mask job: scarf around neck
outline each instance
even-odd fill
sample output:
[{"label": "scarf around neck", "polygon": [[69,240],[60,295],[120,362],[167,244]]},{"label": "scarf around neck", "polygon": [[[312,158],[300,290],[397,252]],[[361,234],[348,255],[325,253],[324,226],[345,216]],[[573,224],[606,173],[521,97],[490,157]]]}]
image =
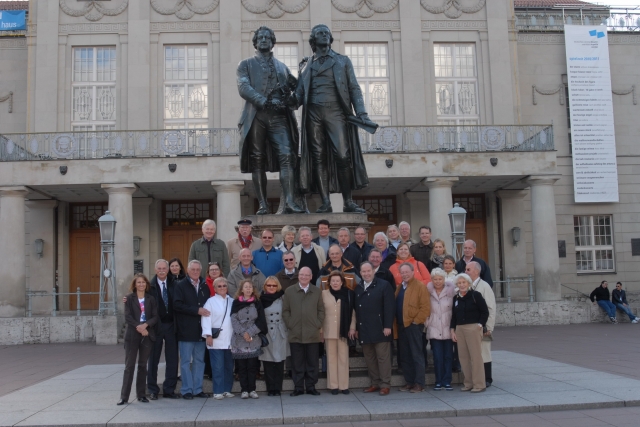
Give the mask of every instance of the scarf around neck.
[{"label": "scarf around neck", "polygon": [[329,291],[337,301],[341,301],[340,324],[340,336],[348,339],[349,328],[351,323],[355,300],[353,292],[344,286],[340,290],[336,291],[330,287]]},{"label": "scarf around neck", "polygon": [[260,300],[262,304],[265,309],[271,306],[276,300],[280,298],[284,295],[284,291],[280,290],[272,294],[268,294],[263,291],[260,297]]}]

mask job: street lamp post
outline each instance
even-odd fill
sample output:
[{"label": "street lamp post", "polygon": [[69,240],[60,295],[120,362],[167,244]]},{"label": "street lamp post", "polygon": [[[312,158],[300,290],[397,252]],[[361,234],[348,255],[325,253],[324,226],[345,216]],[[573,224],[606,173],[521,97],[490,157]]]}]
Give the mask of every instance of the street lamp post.
[{"label": "street lamp post", "polygon": [[107,210],[105,214],[98,219],[101,239],[101,264],[99,312],[99,315],[106,315],[110,309],[115,316],[117,314],[116,291],[116,272],[114,250],[114,244],[116,220]]},{"label": "street lamp post", "polygon": [[450,225],[451,226],[453,250],[456,260],[462,259],[463,254],[462,249],[464,244],[466,232],[466,215],[467,213],[465,209],[461,207],[456,203],[449,213]]}]

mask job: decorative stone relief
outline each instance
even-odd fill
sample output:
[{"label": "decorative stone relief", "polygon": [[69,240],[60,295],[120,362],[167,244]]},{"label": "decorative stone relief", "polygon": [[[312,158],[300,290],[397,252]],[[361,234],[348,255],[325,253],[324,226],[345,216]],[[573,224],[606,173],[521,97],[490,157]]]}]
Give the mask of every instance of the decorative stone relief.
[{"label": "decorative stone relief", "polygon": [[400,21],[384,20],[373,20],[369,21],[355,20],[353,21],[332,21],[332,26],[334,30],[356,29],[360,30],[387,29],[400,29]]},{"label": "decorative stone relief", "polygon": [[532,86],[532,101],[533,105],[537,105],[536,93],[543,95],[553,95],[557,93],[559,94],[559,101],[560,105],[564,105],[565,101],[564,85],[560,84],[557,88],[549,90],[544,90],[539,88],[535,85]]},{"label": "decorative stone relief", "polygon": [[12,91],[10,92],[4,96],[0,96],[0,102],[9,101],[8,106],[8,113],[12,113],[13,105],[13,93]]},{"label": "decorative stone relief", "polygon": [[187,22],[151,22],[151,31],[161,31],[166,32],[173,31],[177,32],[200,31],[204,31],[219,30],[219,22],[212,22],[192,21]]},{"label": "decorative stone relief", "polygon": [[422,21],[422,30],[443,29],[487,29],[487,21],[475,21],[465,20],[459,21],[437,20],[432,20],[430,21]]},{"label": "decorative stone relief", "polygon": [[464,13],[470,14],[475,13],[483,9],[486,3],[486,0],[478,0],[474,5],[466,6],[469,0],[436,0],[441,2],[440,6],[433,6],[432,4],[434,0],[420,0],[422,7],[428,12],[435,14],[439,14],[444,13],[445,16],[452,19],[457,19]]},{"label": "decorative stone relief", "polygon": [[99,21],[104,16],[116,16],[122,13],[128,6],[129,0],[121,0],[121,2],[116,8],[108,8],[104,6],[102,2],[96,1],[88,1],[82,9],[78,9],[72,8],[67,5],[67,0],[60,0],[59,4],[62,11],[69,16],[78,17],[84,16],[88,21]]},{"label": "decorative stone relief", "polygon": [[[341,12],[346,13],[355,13],[362,18],[370,18],[376,13],[387,13],[394,9],[397,5],[399,0],[386,0],[383,2],[371,0],[331,0],[334,7]],[[344,2],[351,3],[346,5],[342,3]]]},{"label": "decorative stone relief", "polygon": [[63,24],[59,25],[59,34],[70,34],[77,33],[81,34],[88,33],[126,33],[128,30],[128,23],[79,23],[77,24]]},{"label": "decorative stone relief", "polygon": [[298,30],[309,29],[310,25],[309,21],[303,20],[296,21],[292,20],[286,20],[282,21],[242,21],[242,30],[250,30],[254,31],[258,28],[262,26],[268,26],[274,30],[292,30],[290,29]]},{"label": "decorative stone relief", "polygon": [[220,0],[210,0],[203,6],[198,6],[202,0],[171,0],[176,2],[170,8],[162,5],[167,1],[155,0],[151,0],[151,7],[158,13],[165,15],[174,15],[182,20],[187,20],[192,18],[195,14],[204,15],[213,12],[219,4]]},{"label": "decorative stone relief", "polygon": [[616,95],[620,95],[622,96],[632,94],[633,105],[637,105],[637,100],[635,90],[635,85],[632,85],[630,89],[626,90],[613,90],[612,88],[612,93]]},{"label": "decorative stone relief", "polygon": [[297,0],[292,3],[288,3],[284,0],[241,0],[244,8],[251,13],[258,14],[266,13],[271,18],[276,19],[282,17],[286,13],[294,14],[300,12],[306,8],[310,2],[310,0]]}]

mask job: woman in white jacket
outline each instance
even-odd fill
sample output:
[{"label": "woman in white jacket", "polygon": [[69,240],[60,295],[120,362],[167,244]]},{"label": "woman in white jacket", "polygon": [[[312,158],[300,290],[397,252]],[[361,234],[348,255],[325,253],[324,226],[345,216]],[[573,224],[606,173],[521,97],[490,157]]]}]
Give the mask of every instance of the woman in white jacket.
[{"label": "woman in white jacket", "polygon": [[431,309],[430,316],[425,323],[427,327],[427,337],[430,341],[433,354],[436,383],[434,390],[452,390],[451,384],[452,380],[452,360],[453,344],[450,331],[450,325],[452,314],[453,298],[455,294],[455,287],[451,281],[446,280],[447,274],[445,271],[439,268],[434,268],[431,272],[431,276],[432,282],[428,283],[427,289],[430,295]]},{"label": "woman in white jacket", "polygon": [[[212,378],[214,399],[220,400],[226,397],[230,398],[235,396],[231,393],[233,382],[233,369],[234,365],[230,347],[233,330],[231,320],[231,310],[234,299],[228,295],[228,284],[225,278],[221,277],[214,280],[213,286],[216,293],[213,297],[209,298],[203,307],[211,313],[209,317],[201,316],[202,333],[206,340],[206,345],[209,352],[212,371]],[[212,336],[217,329],[221,329],[216,339]]]}]

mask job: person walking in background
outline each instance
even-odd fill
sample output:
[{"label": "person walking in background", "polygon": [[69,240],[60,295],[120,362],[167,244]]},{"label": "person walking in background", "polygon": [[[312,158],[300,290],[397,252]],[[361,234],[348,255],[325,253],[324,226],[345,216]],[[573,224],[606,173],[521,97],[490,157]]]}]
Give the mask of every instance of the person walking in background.
[{"label": "person walking in background", "polygon": [[312,273],[310,268],[304,267],[299,270],[299,283],[288,288],[285,292],[285,297],[283,307],[283,320],[287,326],[292,362],[292,377],[294,384],[294,390],[290,395],[295,397],[305,393],[315,395],[321,394],[315,389],[318,379],[319,344],[321,340],[321,331],[325,313],[321,290],[315,286],[311,286]]},{"label": "person walking in background", "polygon": [[[201,266],[207,266],[213,262],[218,262],[221,267],[223,275],[227,276],[230,270],[229,257],[226,246],[223,241],[214,237],[217,229],[215,221],[208,219],[203,222],[202,227],[203,237],[193,242],[190,249],[188,261],[198,260]],[[203,268],[200,273],[203,279],[206,277],[207,271]]]},{"label": "person walking in background", "polygon": [[269,341],[269,345],[262,348],[263,352],[259,359],[263,363],[264,369],[264,375],[268,396],[280,396],[283,384],[284,364],[286,359],[290,354],[289,350],[287,329],[282,316],[283,312],[283,302],[284,292],[278,280],[275,276],[269,276],[265,281],[260,298],[265,314],[268,331],[267,337]]},{"label": "person walking in background", "polygon": [[456,284],[459,290],[453,301],[453,308],[450,326],[452,340],[458,343],[460,361],[464,378],[463,392],[470,391],[474,393],[486,391],[486,385],[481,345],[484,329],[489,316],[489,312],[485,301],[481,294],[471,289],[473,282],[467,274],[461,273],[456,278]]},{"label": "person walking in background", "polygon": [[258,358],[262,353],[261,345],[262,341],[259,334],[267,334],[267,325],[264,310],[251,280],[246,279],[241,282],[232,306],[231,315],[233,334],[231,341],[231,352],[234,360],[236,360],[241,388],[241,399],[250,398],[258,400],[259,396],[256,391],[256,379],[259,365]]},{"label": "person walking in background", "polygon": [[610,300],[610,293],[608,289],[608,281],[603,280],[599,286],[593,290],[590,295],[590,299],[594,305],[599,305],[601,309],[605,311],[609,318],[612,324],[617,324],[616,313],[616,307]]},{"label": "person walking in background", "polygon": [[355,289],[356,302],[355,307],[356,313],[357,339],[361,344],[371,383],[369,387],[364,390],[365,393],[372,393],[377,391],[382,396],[388,395],[390,391],[392,358],[391,351],[392,332],[395,308],[395,299],[392,285],[375,276],[373,266],[369,261],[361,263],[361,271],[362,281]]},{"label": "person walking in background", "polygon": [[451,334],[450,327],[455,289],[453,282],[446,280],[446,273],[441,268],[434,268],[431,272],[432,281],[427,284],[427,289],[430,295],[430,315],[425,324],[427,328],[427,337],[430,341],[433,354],[434,367],[436,382],[434,390],[438,391],[444,389],[450,391],[454,389],[451,386],[452,379],[453,345]]},{"label": "person walking in background", "polygon": [[622,283],[617,281],[615,289],[612,292],[612,302],[617,308],[626,313],[629,317],[631,323],[636,324],[638,323],[638,317],[634,315],[629,307],[626,297],[626,292],[622,288]]},{"label": "person walking in background", "polygon": [[322,332],[322,337],[325,344],[325,349],[327,357],[327,385],[333,395],[340,393],[349,394],[349,339],[355,340],[355,293],[346,286],[346,280],[342,272],[335,270],[329,274],[329,289],[322,290],[322,299],[324,304],[325,314]]},{"label": "person walking in background", "polygon": [[116,405],[123,405],[127,403],[129,398],[137,359],[136,393],[138,401],[145,403],[149,402],[146,396],[147,363],[152,350],[155,339],[155,326],[159,320],[156,299],[149,293],[150,287],[150,281],[142,274],[135,274],[130,287],[130,292],[125,303],[125,320],[127,327],[125,335],[125,367],[120,399]]},{"label": "person walking in background", "polygon": [[210,316],[201,318],[202,335],[205,339],[210,361],[212,376],[213,398],[217,400],[235,397],[231,392],[233,384],[233,360],[230,348],[233,331],[231,319],[233,300],[228,294],[227,280],[223,277],[219,277],[214,281],[213,285],[216,292],[205,304],[204,308],[210,312]]}]

